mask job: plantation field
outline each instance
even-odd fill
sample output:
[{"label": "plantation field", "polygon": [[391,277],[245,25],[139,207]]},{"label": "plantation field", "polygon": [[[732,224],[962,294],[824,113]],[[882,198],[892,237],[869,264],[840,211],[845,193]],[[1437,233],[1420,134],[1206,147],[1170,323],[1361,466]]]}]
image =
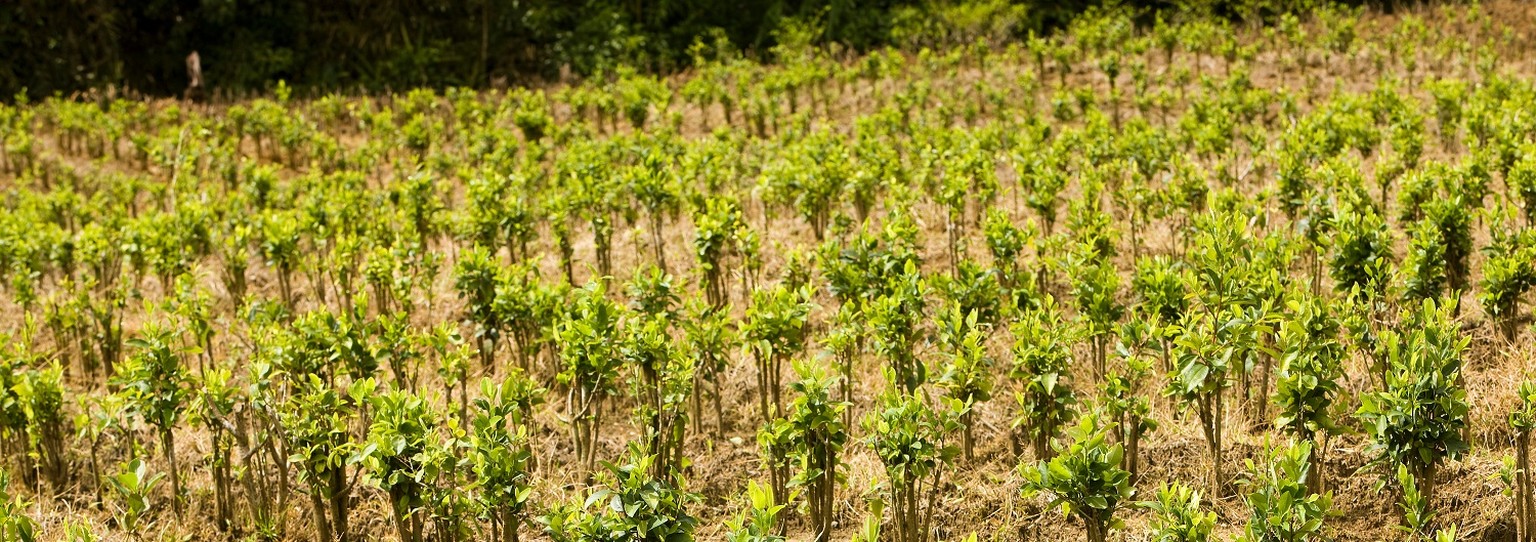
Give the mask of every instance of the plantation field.
[{"label": "plantation field", "polygon": [[108,92],[0,104],[0,541],[234,540],[881,541],[1532,540],[1536,506],[1528,465],[1536,408],[1536,330],[1528,307],[1536,278],[1536,5],[1501,1],[1376,11],[1335,6],[1250,20],[1095,8],[1058,34],[1017,40],[956,38],[955,47],[856,54],[781,37],[768,63],[701,41],[692,70],[663,77],[630,70],[534,88],[305,96],[277,82],[268,97],[208,103],[122,98]]}]

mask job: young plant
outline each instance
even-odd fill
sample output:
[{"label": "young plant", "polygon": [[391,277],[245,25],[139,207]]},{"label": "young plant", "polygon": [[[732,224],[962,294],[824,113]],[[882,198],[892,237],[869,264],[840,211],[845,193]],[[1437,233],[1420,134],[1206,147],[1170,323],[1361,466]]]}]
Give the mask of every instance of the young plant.
[{"label": "young plant", "polygon": [[673,346],[673,340],[667,331],[668,322],[662,314],[652,315],[639,315],[626,326],[624,340],[620,347],[621,356],[636,374],[631,378],[635,395],[639,400],[635,416],[646,425],[645,448],[659,477],[685,467],[682,451],[688,418],[686,407],[693,388],[695,370],[694,359]]},{"label": "young plant", "polygon": [[1140,479],[1140,458],[1141,442],[1144,435],[1158,427],[1157,422],[1151,418],[1151,402],[1141,394],[1149,375],[1151,362],[1139,353],[1140,347],[1133,345],[1138,342],[1134,333],[1126,333],[1138,327],[1127,325],[1122,333],[1124,340],[1117,348],[1125,363],[1123,374],[1119,371],[1110,371],[1102,381],[1100,399],[1104,416],[1114,422],[1113,430],[1118,444],[1124,448],[1122,468],[1129,472],[1134,483]]},{"label": "young plant", "polygon": [[960,450],[948,443],[949,436],[960,427],[957,417],[964,407],[952,399],[939,406],[931,405],[919,395],[899,393],[886,393],[877,410],[868,414],[864,421],[868,444],[880,459],[885,468],[890,501],[894,514],[895,542],[926,542],[930,540],[932,520],[936,513],[943,484],[942,476]]},{"label": "young plant", "polygon": [[1207,482],[1211,495],[1223,495],[1222,460],[1225,391],[1232,383],[1229,374],[1233,369],[1234,348],[1224,346],[1217,341],[1216,330],[1203,313],[1190,313],[1181,323],[1178,337],[1174,342],[1173,352],[1175,372],[1170,375],[1167,393],[1175,397],[1184,405],[1195,409],[1206,441],[1210,468]]},{"label": "young plant", "polygon": [[921,332],[919,325],[925,312],[927,287],[922,276],[913,262],[908,261],[902,274],[892,278],[887,294],[877,297],[866,306],[864,311],[875,354],[885,358],[888,364],[887,377],[891,383],[907,394],[915,393],[922,384],[928,381],[927,366],[916,356],[916,348]]},{"label": "young plant", "polygon": [[63,368],[55,361],[50,367],[25,371],[11,388],[25,421],[28,455],[36,472],[46,479],[55,493],[63,491],[68,478],[68,459],[66,455],[64,403]]},{"label": "young plant", "polygon": [[1410,540],[1424,540],[1428,539],[1433,530],[1432,524],[1436,514],[1430,506],[1429,498],[1421,491],[1416,480],[1405,465],[1399,465],[1395,473],[1395,477],[1402,492],[1402,497],[1398,505],[1403,515],[1403,524],[1396,527],[1408,536]]},{"label": "young plant", "polygon": [[1380,282],[1373,279],[1382,276],[1391,259],[1392,249],[1392,240],[1384,220],[1371,211],[1348,210],[1339,212],[1334,218],[1332,227],[1334,252],[1331,262],[1331,275],[1338,290],[1346,292],[1358,287],[1364,290]]},{"label": "young plant", "polygon": [[1071,328],[1063,322],[1051,298],[1047,296],[1039,309],[1028,312],[1010,328],[1015,339],[1012,349],[1013,359],[1009,374],[1016,387],[1015,396],[1020,409],[1014,421],[1014,429],[1030,439],[1036,461],[1050,459],[1051,442],[1074,414],[1073,408],[1077,401],[1070,383],[1072,360],[1071,344],[1073,340]]},{"label": "young plant", "polygon": [[706,380],[710,386],[710,395],[716,415],[715,436],[719,439],[726,429],[721,387],[725,372],[730,366],[730,352],[737,350],[738,339],[727,309],[715,309],[707,304],[695,304],[690,311],[691,316],[683,319],[681,325],[687,347],[687,354],[693,358],[695,380],[692,395],[692,418],[699,427],[703,425],[702,405]]},{"label": "young plant", "polygon": [[116,521],[129,533],[137,532],[140,522],[150,509],[149,497],[164,475],[159,473],[151,474],[142,459],[134,458],[122,466],[117,474],[107,478],[107,482],[120,500]]},{"label": "young plant", "polygon": [[1507,421],[1514,434],[1515,448],[1509,483],[1514,501],[1514,513],[1518,540],[1529,540],[1532,535],[1533,520],[1536,520],[1536,493],[1533,493],[1531,462],[1531,443],[1532,431],[1536,426],[1536,383],[1524,380],[1518,388],[1517,395],[1520,400],[1520,407],[1508,415]]},{"label": "young plant", "polygon": [[1278,333],[1278,344],[1283,356],[1278,374],[1275,400],[1281,411],[1275,423],[1282,430],[1310,443],[1311,447],[1307,486],[1311,493],[1322,493],[1323,473],[1322,454],[1326,439],[1340,431],[1332,419],[1332,410],[1343,374],[1344,347],[1338,342],[1339,322],[1331,313],[1327,303],[1316,298],[1293,302],[1290,306],[1293,317],[1282,326]]},{"label": "young plant", "polygon": [[234,493],[238,467],[234,461],[234,451],[237,439],[236,430],[236,406],[244,403],[248,399],[241,394],[239,386],[233,382],[233,374],[229,369],[215,368],[206,371],[196,380],[194,386],[198,389],[194,409],[194,417],[209,433],[210,452],[205,460],[214,484],[215,513],[216,527],[225,532],[235,528],[235,504]]},{"label": "young plant", "polygon": [[688,512],[688,507],[699,500],[698,495],[688,492],[679,479],[675,481],[653,477],[649,458],[632,453],[630,461],[622,465],[605,463],[606,471],[603,485],[589,494],[580,506],[559,505],[539,519],[545,526],[545,532],[555,542],[622,541],[662,542],[667,541],[687,542],[693,540],[693,533],[699,521]]},{"label": "young plant", "polygon": [[946,344],[944,354],[948,361],[937,382],[938,386],[946,390],[947,396],[960,402],[965,407],[959,418],[962,428],[962,452],[967,461],[974,460],[973,445],[974,411],[980,403],[990,399],[993,387],[991,368],[993,361],[986,351],[986,334],[978,327],[976,313],[971,312],[963,316],[958,307],[950,311],[948,319],[961,331],[958,337]]},{"label": "young plant", "polygon": [[1469,278],[1469,259],[1473,246],[1471,227],[1470,201],[1460,194],[1445,198],[1435,199],[1425,205],[1426,218],[1437,230],[1444,247],[1445,272],[1452,299],[1459,298],[1460,293],[1465,291]]},{"label": "young plant", "polygon": [[169,464],[173,493],[173,508],[179,517],[182,509],[181,500],[183,494],[173,432],[187,408],[189,395],[188,379],[174,330],[156,326],[148,326],[138,337],[128,342],[137,350],[120,366],[117,382],[134,414],[157,429],[162,452]]},{"label": "young plant", "polygon": [[969,260],[960,260],[952,276],[940,276],[935,278],[935,289],[950,303],[956,306],[961,313],[974,315],[981,325],[990,327],[1000,321],[1005,308],[1002,302],[1005,296],[995,272]]},{"label": "young plant", "polygon": [[[858,305],[853,304],[844,304],[839,309],[830,328],[822,338],[822,345],[833,359],[840,374],[839,393],[842,402],[852,405],[855,370],[855,364],[864,349],[865,337],[865,324],[862,320],[863,316]],[[844,409],[844,425],[852,425],[852,413],[850,409]]]},{"label": "young plant", "polygon": [[1536,227],[1536,145],[1527,143],[1520,150],[1521,158],[1512,166],[1506,176],[1506,180],[1513,200],[1517,201],[1522,208],[1527,227]]},{"label": "young plant", "polygon": [[737,516],[725,522],[726,531],[725,540],[729,542],[784,542],[785,538],[777,534],[778,516],[786,505],[778,504],[771,488],[749,479],[746,495],[748,499],[748,507]]},{"label": "young plant", "polygon": [[1447,248],[1438,228],[1431,221],[1423,220],[1411,225],[1406,257],[1402,265],[1402,270],[1405,282],[1403,296],[1406,301],[1417,303],[1427,300],[1438,300],[1442,294],[1447,280],[1445,255]]},{"label": "young plant", "polygon": [[465,302],[467,313],[465,318],[474,331],[471,335],[477,348],[482,367],[491,367],[494,363],[495,350],[501,334],[502,319],[498,318],[496,303],[498,286],[506,272],[500,266],[490,250],[477,246],[463,253],[454,268],[454,287]]},{"label": "young plant", "polygon": [[577,463],[589,473],[596,462],[596,447],[603,409],[603,402],[607,397],[618,393],[618,379],[623,360],[620,350],[622,338],[620,324],[622,308],[606,297],[603,283],[598,282],[576,291],[570,312],[558,325],[556,331],[562,369],[557,378],[562,385],[569,386],[566,401],[567,416],[572,426]]},{"label": "young plant", "polygon": [[481,397],[475,400],[469,458],[475,477],[479,503],[487,512],[491,521],[491,540],[502,542],[517,542],[519,529],[524,521],[524,509],[532,494],[530,473],[534,460],[525,422],[532,407],[543,401],[544,391],[520,372],[515,371],[499,383],[489,379],[481,380]]},{"label": "young plant", "polygon": [[1101,381],[1106,376],[1108,349],[1117,323],[1124,314],[1125,309],[1116,298],[1119,287],[1119,277],[1113,265],[1107,262],[1091,265],[1087,265],[1073,273],[1073,295],[1076,300],[1084,334],[1090,339],[1092,346],[1092,366],[1096,377]]},{"label": "young plant", "polygon": [[1242,482],[1250,489],[1244,499],[1249,509],[1249,518],[1241,538],[1242,542],[1303,542],[1328,539],[1323,520],[1336,513],[1332,510],[1332,492],[1314,493],[1308,489],[1308,471],[1313,463],[1309,458],[1312,448],[1311,443],[1301,442],[1282,447],[1271,447],[1258,464],[1248,459],[1248,477]]},{"label": "young plant", "polygon": [[1141,507],[1151,510],[1154,514],[1151,523],[1150,541],[1158,542],[1210,542],[1217,515],[1213,512],[1203,512],[1201,506],[1201,497],[1198,491],[1181,483],[1176,482],[1171,485],[1160,485],[1155,494],[1155,500],[1138,503]]},{"label": "young plant", "polygon": [[313,374],[292,376],[295,381],[290,394],[280,407],[280,422],[284,432],[289,463],[298,466],[299,481],[305,484],[317,532],[321,541],[350,540],[348,521],[351,496],[352,470],[358,446],[352,439],[351,427],[359,415],[359,407],[374,393],[375,385],[371,379],[357,380],[345,390],[332,387]]},{"label": "young plant", "polygon": [[1105,542],[1111,530],[1123,528],[1122,521],[1114,515],[1123,503],[1128,503],[1135,496],[1135,489],[1130,480],[1130,474],[1120,467],[1123,450],[1121,444],[1107,444],[1108,432],[1099,425],[1097,413],[1083,417],[1069,433],[1070,444],[1057,447],[1057,452],[1051,459],[1037,461],[1033,468],[1021,467],[1025,482],[1025,497],[1044,491],[1051,495],[1051,508],[1060,508],[1065,515],[1081,518],[1085,522],[1088,542]]},{"label": "young plant", "polygon": [[834,509],[835,486],[841,481],[839,454],[849,438],[843,420],[843,411],[848,404],[832,400],[831,392],[838,377],[827,373],[821,366],[810,362],[798,362],[795,368],[802,380],[791,384],[791,389],[797,394],[791,405],[789,417],[775,421],[770,430],[780,434],[773,440],[787,442],[789,447],[788,459],[798,465],[798,473],[786,486],[805,488],[814,541],[825,542],[830,535]]},{"label": "young plant", "polygon": [[298,219],[292,214],[274,212],[264,217],[261,223],[260,249],[267,265],[277,272],[282,303],[291,310],[295,307],[295,295],[291,278],[294,271],[298,269],[300,257],[301,226]]},{"label": "young plant", "polygon": [[1021,229],[1014,225],[1008,214],[1000,209],[993,208],[989,210],[983,223],[982,229],[986,244],[993,258],[993,265],[997,272],[1002,287],[1006,290],[1011,290],[1022,286],[1018,260],[1026,248],[1033,240],[1033,229]]},{"label": "young plant", "polygon": [[1497,325],[1505,340],[1513,340],[1518,331],[1520,307],[1523,295],[1536,286],[1536,231],[1528,231],[1512,234],[1495,234],[1493,244],[1485,250],[1489,254],[1483,265],[1483,276],[1480,282],[1481,290],[1477,297],[1484,310]]},{"label": "young plant", "polygon": [[1376,463],[1405,466],[1421,488],[1426,502],[1432,502],[1437,484],[1437,472],[1442,459],[1458,457],[1470,448],[1463,438],[1469,407],[1462,381],[1463,355],[1469,343],[1451,313],[1450,304],[1438,306],[1426,300],[1421,307],[1406,318],[1401,331],[1386,331],[1381,339],[1386,371],[1383,390],[1363,395],[1357,412],[1371,440],[1370,450]]},{"label": "young plant", "polygon": [[668,215],[676,214],[681,199],[678,193],[677,182],[669,164],[656,152],[649,152],[641,159],[641,163],[629,169],[627,176],[629,187],[644,210],[650,225],[652,247],[656,265],[663,270],[667,269],[665,254],[665,239],[663,235],[663,226]]},{"label": "young plant", "polygon": [[437,433],[438,417],[427,401],[407,391],[391,390],[372,396],[373,420],[369,427],[367,445],[359,454],[367,470],[368,480],[387,494],[396,534],[401,542],[422,542],[431,486],[445,469],[453,470],[449,462],[454,458],[434,442],[441,438]]},{"label": "young plant", "polygon": [[783,406],[780,395],[782,367],[784,362],[804,350],[810,313],[813,308],[809,289],[794,290],[780,284],[769,290],[761,290],[754,293],[752,306],[748,308],[743,334],[756,362],[758,373],[758,390],[760,414],[765,421],[783,415]]},{"label": "young plant", "polygon": [[0,468],[0,540],[13,540],[19,542],[36,542],[37,523],[26,514],[26,509],[32,505],[19,495],[13,495],[8,492],[10,480],[8,472]]},{"label": "young plant", "polygon": [[730,270],[730,260],[739,237],[746,227],[740,206],[733,200],[720,197],[710,197],[696,204],[692,220],[695,230],[692,245],[699,269],[703,276],[703,289],[707,300],[711,306],[717,309],[724,307],[728,302],[727,278]]}]

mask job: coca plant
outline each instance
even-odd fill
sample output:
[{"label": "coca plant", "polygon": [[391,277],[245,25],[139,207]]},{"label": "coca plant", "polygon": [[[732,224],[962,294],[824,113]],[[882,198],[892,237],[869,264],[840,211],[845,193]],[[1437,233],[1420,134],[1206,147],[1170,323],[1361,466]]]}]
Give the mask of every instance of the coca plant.
[{"label": "coca plant", "polygon": [[1223,346],[1216,338],[1216,330],[1210,318],[1203,313],[1192,313],[1185,316],[1173,346],[1174,372],[1170,374],[1167,392],[1187,408],[1195,410],[1206,445],[1210,471],[1206,474],[1210,494],[1219,496],[1223,494],[1222,457],[1226,389],[1232,385],[1231,373],[1234,369],[1234,348]]},{"label": "coca plant", "polygon": [[1512,480],[1508,481],[1514,502],[1514,511],[1517,540],[1526,541],[1531,539],[1533,522],[1536,518],[1536,496],[1533,492],[1531,472],[1531,443],[1532,431],[1536,426],[1536,383],[1524,381],[1518,387],[1517,396],[1520,401],[1519,406],[1507,416],[1507,423],[1514,432],[1514,455],[1512,459]]},{"label": "coca plant", "polygon": [[955,336],[945,341],[943,354],[947,361],[936,384],[945,391],[948,397],[959,401],[964,408],[959,417],[961,428],[961,447],[965,460],[973,460],[973,438],[975,410],[980,403],[990,400],[993,388],[991,367],[995,362],[987,352],[986,335],[978,325],[976,312],[962,313],[957,306],[950,311],[947,319],[956,330]]},{"label": "coca plant", "polygon": [[351,426],[359,417],[359,405],[367,401],[376,388],[371,378],[357,381],[345,389],[336,389],[313,374],[289,375],[293,381],[291,392],[281,406],[280,417],[285,436],[290,463],[298,467],[298,479],[305,487],[317,533],[323,541],[345,541],[350,539],[349,522],[354,458],[360,446],[352,437]]},{"label": "coca plant", "polygon": [[1119,286],[1119,276],[1112,264],[1105,263],[1083,265],[1073,273],[1073,295],[1077,303],[1079,317],[1082,323],[1080,327],[1091,343],[1091,359],[1095,377],[1101,380],[1106,376],[1109,345],[1117,323],[1124,314],[1126,308],[1117,301]]},{"label": "coca plant", "polygon": [[556,332],[562,368],[557,377],[559,383],[568,387],[565,409],[572,431],[577,464],[589,472],[596,462],[596,446],[602,421],[603,405],[607,397],[618,393],[619,371],[623,363],[620,350],[622,309],[606,297],[604,282],[596,282],[574,292],[570,311],[557,326]]},{"label": "coca plant", "polygon": [[1279,328],[1277,340],[1282,359],[1277,377],[1275,401],[1281,412],[1275,423],[1283,431],[1311,444],[1309,474],[1305,484],[1312,493],[1321,493],[1323,485],[1323,449],[1327,438],[1342,431],[1333,420],[1333,409],[1344,374],[1342,365],[1346,352],[1338,339],[1340,323],[1332,314],[1328,303],[1316,297],[1290,302],[1291,317]]},{"label": "coca plant", "polygon": [[1269,446],[1258,462],[1247,460],[1248,473],[1242,482],[1249,490],[1243,499],[1249,510],[1249,517],[1240,540],[1247,542],[1302,542],[1331,539],[1323,521],[1328,517],[1336,514],[1332,507],[1332,492],[1317,493],[1308,488],[1309,470],[1315,463],[1310,458],[1313,448],[1307,441],[1283,446]]},{"label": "coca plant", "polygon": [[784,362],[804,351],[812,307],[810,290],[806,289],[795,290],[781,284],[770,289],[754,292],[752,305],[747,309],[746,323],[742,332],[755,360],[758,372],[757,380],[760,414],[765,421],[784,414],[780,393],[782,369]]},{"label": "coca plant", "polygon": [[1140,479],[1140,459],[1141,443],[1144,436],[1159,426],[1152,416],[1151,403],[1143,394],[1150,373],[1151,362],[1143,353],[1146,335],[1144,326],[1137,326],[1131,321],[1121,329],[1122,342],[1117,346],[1118,356],[1124,361],[1123,368],[1110,370],[1101,383],[1099,401],[1104,416],[1114,423],[1113,432],[1117,443],[1124,448],[1122,468],[1129,472],[1134,483]]},{"label": "coca plant", "polygon": [[874,352],[886,360],[888,366],[886,374],[890,383],[905,394],[914,394],[928,379],[926,364],[916,355],[917,343],[921,336],[920,324],[924,316],[928,286],[913,262],[908,260],[902,273],[892,278],[887,293],[876,298],[868,303],[863,311]]},{"label": "coca plant", "polygon": [[1216,513],[1202,511],[1200,492],[1182,483],[1176,483],[1160,485],[1155,493],[1155,500],[1138,503],[1142,507],[1153,512],[1150,539],[1156,542],[1207,542],[1211,539],[1216,519]]},{"label": "coca plant", "polygon": [[1480,281],[1480,291],[1477,297],[1484,310],[1495,323],[1504,339],[1512,341],[1518,331],[1520,308],[1524,294],[1536,286],[1536,230],[1526,230],[1510,234],[1498,234],[1502,221],[1496,221],[1491,229],[1495,232],[1492,244],[1485,249],[1487,256],[1482,268],[1483,275]]},{"label": "coca plant", "polygon": [[725,537],[726,542],[784,542],[785,538],[778,534],[779,515],[786,505],[778,504],[771,488],[749,479],[746,494],[749,506],[732,519],[726,520],[725,524],[727,531]]},{"label": "coca plant", "polygon": [[168,463],[173,492],[173,508],[179,517],[182,511],[181,499],[184,494],[175,444],[175,428],[187,410],[190,396],[189,379],[182,358],[184,353],[175,338],[178,331],[156,325],[150,325],[127,343],[135,349],[118,369],[117,384],[135,416],[155,428],[159,438],[161,451]]},{"label": "coca plant", "polygon": [[[14,383],[4,382],[13,378],[0,378],[0,384],[10,384],[11,397],[0,397],[0,401],[11,402],[18,406],[25,428],[26,452],[17,454],[26,456],[33,476],[46,480],[55,494],[64,492],[69,479],[65,424],[63,368],[56,361],[46,367],[28,370],[17,376]],[[8,372],[13,369],[7,367],[0,370]]]},{"label": "coca plant", "polygon": [[1391,467],[1402,465],[1419,484],[1426,502],[1432,502],[1438,482],[1438,469],[1442,460],[1457,458],[1471,447],[1463,438],[1468,421],[1469,406],[1462,382],[1463,357],[1469,342],[1452,314],[1451,303],[1438,305],[1426,300],[1419,308],[1406,315],[1400,331],[1384,331],[1382,338],[1386,369],[1383,389],[1361,396],[1361,405],[1356,414],[1361,419],[1371,443],[1368,451],[1374,456],[1373,462]]},{"label": "coca plant", "polygon": [[407,391],[388,390],[371,397],[372,422],[369,426],[366,446],[359,453],[369,481],[387,494],[396,535],[403,542],[422,542],[435,482],[441,474],[454,472],[455,458],[449,450],[453,442],[443,443],[439,431],[439,416],[427,401]]},{"label": "coca plant", "polygon": [[719,310],[706,303],[697,303],[696,297],[688,310],[688,317],[682,319],[681,323],[687,354],[692,357],[694,379],[692,398],[692,419],[702,427],[703,421],[702,407],[705,385],[707,381],[716,421],[714,430],[716,438],[720,438],[726,428],[721,387],[725,372],[731,365],[730,352],[737,350],[738,335],[728,312],[728,307]]},{"label": "coca plant", "polygon": [[1068,431],[1069,444],[1057,445],[1057,452],[1048,460],[1039,460],[1032,466],[1020,466],[1025,479],[1024,492],[1026,497],[1042,491],[1051,495],[1050,507],[1060,509],[1064,515],[1078,517],[1084,521],[1088,542],[1105,542],[1111,530],[1123,528],[1123,522],[1115,515],[1121,506],[1130,503],[1136,492],[1130,481],[1130,474],[1121,468],[1122,445],[1108,443],[1108,433],[1096,414],[1084,415],[1075,427]]},{"label": "coca plant", "polygon": [[6,470],[0,468],[0,539],[13,540],[20,542],[35,542],[37,539],[38,523],[28,515],[27,510],[33,504],[25,500],[22,496],[10,493],[10,476]]},{"label": "coca plant", "polygon": [[932,521],[937,512],[944,474],[960,450],[949,442],[949,438],[959,427],[958,415],[964,408],[957,400],[949,399],[938,405],[932,405],[920,394],[888,392],[882,396],[879,406],[865,417],[863,424],[867,435],[866,442],[884,465],[887,478],[888,499],[893,515],[891,522],[897,542],[926,542],[932,539]]},{"label": "coca plant", "polygon": [[532,407],[543,401],[544,391],[520,372],[515,371],[499,383],[490,379],[481,380],[481,395],[473,402],[469,462],[473,470],[478,501],[491,525],[491,540],[502,542],[518,542],[520,528],[525,521],[524,510],[532,495],[532,472],[534,458],[527,425]]},{"label": "coca plant", "polygon": [[688,399],[694,392],[695,358],[673,345],[673,339],[668,332],[668,322],[661,314],[638,315],[625,326],[623,340],[620,346],[620,354],[633,373],[632,388],[638,401],[636,416],[645,426],[644,446],[658,477],[685,466],[682,450],[688,422]]},{"label": "coca plant", "polygon": [[787,457],[769,459],[773,463],[783,464],[785,459],[797,467],[797,473],[784,485],[773,490],[782,492],[791,487],[801,488],[806,500],[814,541],[823,542],[830,536],[834,512],[835,489],[843,477],[839,470],[841,451],[850,438],[843,420],[843,413],[848,404],[832,399],[832,390],[838,378],[814,362],[797,362],[795,368],[802,379],[790,385],[795,394],[787,418],[780,418],[766,427],[764,439],[782,445],[769,447],[770,451],[787,452]]},{"label": "coca plant", "polygon": [[1020,408],[1014,421],[1015,435],[1027,436],[1037,460],[1049,459],[1051,452],[1051,442],[1075,413],[1076,395],[1071,385],[1072,349],[1074,338],[1072,328],[1063,321],[1052,299],[1048,295],[1038,309],[1026,312],[1011,328],[1015,341],[1012,348],[1013,358],[1009,374],[1015,385],[1015,398]]},{"label": "coca plant", "polygon": [[590,492],[580,505],[559,504],[539,519],[545,532],[554,542],[621,541],[650,542],[691,542],[698,520],[689,513],[688,508],[700,499],[698,495],[688,492],[680,477],[654,477],[649,457],[632,452],[629,461],[623,464],[606,463],[602,484]]},{"label": "coca plant", "polygon": [[498,316],[496,311],[497,289],[506,272],[499,264],[490,250],[478,245],[463,254],[454,267],[454,286],[466,304],[466,319],[473,329],[472,335],[482,366],[492,367],[503,321]]}]

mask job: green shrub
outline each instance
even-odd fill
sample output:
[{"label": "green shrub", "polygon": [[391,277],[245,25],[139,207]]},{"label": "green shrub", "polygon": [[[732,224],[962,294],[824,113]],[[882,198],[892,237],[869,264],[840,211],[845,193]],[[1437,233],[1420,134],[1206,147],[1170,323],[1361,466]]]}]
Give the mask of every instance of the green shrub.
[{"label": "green shrub", "polygon": [[990,400],[993,387],[991,368],[994,362],[987,352],[986,336],[978,326],[975,311],[963,316],[958,307],[950,311],[948,318],[959,331],[959,336],[947,342],[944,348],[947,362],[936,384],[946,390],[947,396],[957,400],[965,407],[960,417],[962,428],[962,452],[968,461],[973,459],[973,439],[974,411],[980,403]]},{"label": "green shrub", "polygon": [[1469,444],[1463,439],[1469,408],[1461,376],[1468,340],[1451,314],[1450,304],[1438,306],[1426,300],[1418,310],[1407,315],[1401,331],[1386,331],[1382,338],[1386,359],[1383,389],[1361,396],[1361,405],[1357,412],[1371,440],[1369,451],[1376,462],[1392,467],[1403,465],[1418,483],[1426,502],[1431,502],[1436,488],[1438,468],[1443,459],[1458,457],[1469,449]]},{"label": "green shrub", "polygon": [[5,470],[0,469],[0,539],[13,540],[20,542],[35,542],[38,524],[26,514],[26,509],[32,505],[19,495],[13,495],[8,492],[10,480],[9,475]]},{"label": "green shrub", "polygon": [[1270,447],[1259,462],[1248,460],[1248,474],[1243,484],[1249,488],[1244,500],[1249,510],[1249,518],[1240,540],[1247,542],[1304,542],[1312,540],[1327,540],[1329,535],[1324,524],[1327,517],[1336,515],[1332,507],[1332,493],[1313,493],[1308,489],[1309,471],[1314,462],[1309,459],[1312,449],[1311,444],[1304,442],[1282,446]]},{"label": "green shrub", "polygon": [[1198,491],[1180,483],[1159,485],[1153,501],[1142,501],[1139,505],[1152,511],[1154,515],[1151,521],[1150,539],[1156,542],[1208,542],[1211,538],[1216,519],[1215,512],[1202,512],[1200,495]]},{"label": "green shrub", "polygon": [[1311,443],[1309,474],[1306,484],[1311,493],[1321,493],[1323,475],[1321,446],[1327,438],[1342,431],[1332,418],[1332,410],[1339,391],[1339,381],[1344,377],[1342,363],[1346,351],[1337,340],[1340,324],[1332,315],[1328,303],[1316,298],[1291,302],[1292,318],[1279,328],[1277,340],[1282,359],[1277,377],[1275,401],[1280,409],[1280,414],[1275,423],[1281,430]]},{"label": "green shrub", "polygon": [[1015,397],[1020,408],[1013,422],[1015,430],[1029,437],[1036,460],[1050,459],[1051,442],[1075,413],[1073,408],[1077,401],[1071,382],[1073,328],[1064,324],[1051,298],[1047,295],[1040,309],[1026,313],[1011,328],[1015,341],[1012,349],[1013,357],[1009,375],[1016,385]]},{"label": "green shrub", "polygon": [[932,520],[937,512],[944,482],[943,475],[960,450],[949,443],[947,438],[959,428],[958,415],[964,406],[951,399],[940,405],[931,405],[919,395],[889,392],[883,396],[875,410],[869,413],[864,420],[866,442],[874,451],[886,469],[888,498],[894,513],[892,520],[896,542],[926,542],[931,539]]},{"label": "green shrub", "polygon": [[591,491],[580,506],[558,505],[539,520],[545,525],[545,532],[554,542],[619,541],[648,542],[691,542],[698,520],[688,512],[688,507],[699,500],[698,495],[686,491],[681,484],[650,476],[653,470],[648,457],[635,455],[627,463],[620,465],[605,463],[604,484]]},{"label": "green shrub", "polygon": [[182,510],[181,501],[183,494],[175,445],[174,430],[188,407],[189,391],[187,374],[183,365],[181,347],[175,339],[177,331],[152,325],[142,329],[139,336],[128,342],[136,351],[119,367],[117,382],[134,415],[155,428],[158,434],[162,453],[169,463],[173,494],[173,508],[179,516]]},{"label": "green shrub", "polygon": [[1106,444],[1108,433],[1099,424],[1097,414],[1083,416],[1077,426],[1069,431],[1070,444],[1058,448],[1052,459],[1039,461],[1033,468],[1021,467],[1025,480],[1025,496],[1044,491],[1051,495],[1051,508],[1060,508],[1064,515],[1080,517],[1087,526],[1087,539],[1091,542],[1105,542],[1111,530],[1123,528],[1123,523],[1115,515],[1122,504],[1129,503],[1136,493],[1129,474],[1120,467],[1123,448],[1118,444]]}]

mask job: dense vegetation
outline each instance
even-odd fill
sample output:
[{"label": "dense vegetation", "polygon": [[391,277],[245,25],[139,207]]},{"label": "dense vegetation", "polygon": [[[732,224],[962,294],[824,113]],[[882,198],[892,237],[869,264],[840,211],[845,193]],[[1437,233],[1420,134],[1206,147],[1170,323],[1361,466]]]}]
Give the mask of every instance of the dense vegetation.
[{"label": "dense vegetation", "polygon": [[[69,2],[17,0],[0,4],[0,96],[10,97],[24,90],[35,98],[98,89],[129,89],[155,96],[180,95],[188,81],[183,58],[197,50],[204,66],[204,83],[216,91],[243,94],[267,92],[278,79],[305,90],[404,90],[420,86],[481,88],[556,78],[564,72],[586,75],[611,73],[622,64],[667,73],[697,64],[695,43],[724,44],[762,60],[774,60],[776,46],[809,42],[835,46],[841,56],[886,46],[911,47],[963,44],[979,38],[1008,39],[1054,30],[1102,0],[763,0],[571,1],[553,0],[311,1],[293,0],[80,0]],[[1185,5],[1229,17],[1270,18],[1287,9],[1305,10],[1312,0],[1185,0],[1121,2],[1151,9]]]},{"label": "dense vegetation", "polygon": [[1185,12],[1087,11],[1058,35],[846,56],[808,40],[777,43],[775,64],[749,61],[734,47],[701,46],[694,70],[672,78],[628,68],[573,84],[490,92],[462,88],[299,100],[285,83],[263,98],[227,103],[46,98],[0,106],[0,334],[0,540],[247,540],[552,541],[1011,540],[1047,538],[1288,541],[1534,537],[1529,439],[1536,420],[1535,339],[1527,306],[1536,280],[1536,90],[1530,66],[1529,5],[1493,3],[1422,8],[1392,15],[1333,5],[1263,25]]}]

